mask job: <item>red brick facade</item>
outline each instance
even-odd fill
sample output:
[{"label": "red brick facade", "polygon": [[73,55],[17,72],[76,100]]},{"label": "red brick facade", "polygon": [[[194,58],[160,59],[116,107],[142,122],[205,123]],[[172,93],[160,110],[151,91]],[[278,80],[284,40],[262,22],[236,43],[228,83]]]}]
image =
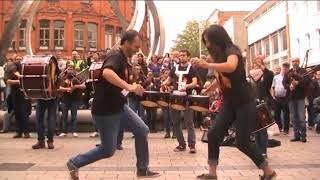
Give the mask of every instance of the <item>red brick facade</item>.
[{"label": "red brick facade", "polygon": [[[81,52],[86,48],[86,51],[93,50],[102,50],[114,45],[121,36],[122,29],[119,21],[115,14],[112,10],[109,1],[93,0],[43,0],[40,4],[38,12],[34,18],[33,27],[31,38],[32,43],[32,47],[34,54],[43,54],[47,53],[54,54],[57,50],[61,51],[64,56],[70,56],[73,49],[75,49]],[[14,53],[15,49],[21,55],[25,54],[25,36],[23,32],[25,24],[23,20],[20,26],[15,33],[14,41],[14,45],[9,48],[8,54]],[[0,38],[4,31],[5,23],[9,21],[13,8],[13,0],[0,1]],[[128,0],[124,1],[118,1],[120,10],[128,23],[130,23],[134,10],[135,2],[132,0]],[[150,45],[147,30],[148,23],[146,19],[140,32],[142,39],[143,45],[142,49],[145,54],[147,53]],[[27,16],[22,19],[26,20]]]}]

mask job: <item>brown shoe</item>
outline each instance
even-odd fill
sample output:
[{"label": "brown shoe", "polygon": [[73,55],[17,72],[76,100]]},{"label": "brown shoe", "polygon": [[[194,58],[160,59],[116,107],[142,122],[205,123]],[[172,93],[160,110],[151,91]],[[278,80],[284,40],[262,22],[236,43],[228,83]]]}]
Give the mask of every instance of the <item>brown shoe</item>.
[{"label": "brown shoe", "polygon": [[24,138],[31,138],[30,133],[24,133]]},{"label": "brown shoe", "polygon": [[17,133],[12,137],[15,138],[22,138],[22,134]]},{"label": "brown shoe", "polygon": [[53,142],[47,141],[48,149],[54,149],[54,147]]},{"label": "brown shoe", "polygon": [[39,141],[34,145],[33,144],[32,149],[41,149],[45,148],[45,142],[43,141]]}]

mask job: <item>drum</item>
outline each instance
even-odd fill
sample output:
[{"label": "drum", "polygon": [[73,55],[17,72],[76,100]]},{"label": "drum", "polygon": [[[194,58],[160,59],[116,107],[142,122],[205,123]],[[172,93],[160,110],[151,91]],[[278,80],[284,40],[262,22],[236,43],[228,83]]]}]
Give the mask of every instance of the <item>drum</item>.
[{"label": "drum", "polygon": [[37,55],[35,56],[25,56],[21,62],[22,66],[21,79],[20,77],[21,90],[26,94],[26,98],[35,99],[51,99],[57,97],[58,81],[58,70],[57,59],[53,56],[45,56]]},{"label": "drum", "polygon": [[199,112],[208,112],[209,108],[209,96],[193,95],[189,95],[188,97],[189,103],[189,107],[193,110]]},{"label": "drum", "polygon": [[97,81],[100,75],[101,70],[103,63],[104,62],[100,61],[98,62],[93,62],[90,67],[89,70],[90,74],[89,75],[89,80],[87,81],[94,82],[92,81]]},{"label": "drum", "polygon": [[141,104],[146,107],[150,107],[153,108],[158,107],[157,101],[159,100],[159,92],[157,91],[145,91],[142,97]]},{"label": "drum", "polygon": [[159,97],[157,102],[160,106],[164,107],[168,107],[170,102],[170,93],[168,92],[160,92],[158,96]]},{"label": "drum", "polygon": [[170,104],[172,105],[170,105],[172,109],[179,111],[184,111],[186,108],[187,100],[187,96],[186,92],[184,92],[174,91],[172,95],[170,95]]},{"label": "drum", "polygon": [[256,117],[257,123],[255,123],[255,126],[252,133],[256,133],[273,125],[276,122],[273,119],[271,114],[266,104],[264,103],[262,103],[256,106],[257,113]]}]

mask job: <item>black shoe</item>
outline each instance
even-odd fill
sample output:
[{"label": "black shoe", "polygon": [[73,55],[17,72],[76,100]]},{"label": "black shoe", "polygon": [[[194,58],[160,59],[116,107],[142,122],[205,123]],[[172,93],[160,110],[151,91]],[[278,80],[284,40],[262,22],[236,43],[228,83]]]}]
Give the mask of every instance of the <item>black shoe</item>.
[{"label": "black shoe", "polygon": [[217,176],[215,176],[208,174],[203,174],[198,176],[197,175],[197,179],[203,179],[216,180],[218,179]]},{"label": "black shoe", "polygon": [[297,142],[300,141],[300,138],[294,138],[289,141],[293,142]]},{"label": "black shoe", "polygon": [[24,133],[24,138],[29,139],[27,138],[31,138],[30,133]]},{"label": "black shoe", "polygon": [[146,170],[138,170],[137,173],[137,177],[140,178],[152,178],[161,176],[160,173],[151,171],[148,169]]},{"label": "black shoe", "polygon": [[117,150],[123,150],[123,149],[122,145],[117,145]]},{"label": "black shoe", "polygon": [[289,134],[289,130],[284,130],[283,133],[284,135],[288,135]]},{"label": "black shoe", "polygon": [[164,137],[165,139],[170,138],[170,133],[166,133]]},{"label": "black shoe", "polygon": [[31,147],[33,148],[31,149],[44,149],[45,147],[45,142],[43,141],[37,141],[37,143]]},{"label": "black shoe", "polygon": [[261,176],[260,174],[260,180],[271,180],[275,179],[277,175],[275,171],[272,173],[273,174],[266,176],[268,175],[265,175]]},{"label": "black shoe", "polygon": [[67,165],[68,171],[72,180],[79,180],[79,169],[73,165],[71,161],[69,160],[67,163]]},{"label": "black shoe", "polygon": [[22,138],[23,137],[22,134],[17,133],[17,134],[14,135],[13,138]]},{"label": "black shoe", "polygon": [[180,146],[178,146],[172,151],[176,152],[179,152],[186,151],[186,147],[184,146],[178,145]]},{"label": "black shoe", "polygon": [[172,139],[176,139],[176,135],[174,133],[172,136]]},{"label": "black shoe", "polygon": [[301,138],[301,142],[306,143],[307,141],[307,139],[305,138]]}]

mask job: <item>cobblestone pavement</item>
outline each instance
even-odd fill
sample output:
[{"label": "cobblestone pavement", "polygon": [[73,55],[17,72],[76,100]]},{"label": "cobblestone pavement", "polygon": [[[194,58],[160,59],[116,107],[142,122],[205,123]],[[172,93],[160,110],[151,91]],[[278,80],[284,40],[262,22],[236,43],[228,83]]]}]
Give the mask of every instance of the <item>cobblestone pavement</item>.
[{"label": "cobblestone pavement", "polygon": [[[32,134],[33,138],[29,139],[12,139],[13,133],[7,134],[0,134],[0,180],[8,179],[9,180],[48,180],[52,179],[63,180],[68,179],[68,174],[66,170],[65,163],[70,157],[79,153],[84,152],[94,147],[98,140],[94,138],[89,138],[89,133],[81,133],[78,138],[67,137],[65,138],[55,138],[55,150],[44,149],[40,150],[32,150],[31,147],[36,141],[36,133]],[[320,179],[320,135],[315,134],[314,131],[308,131],[308,142],[304,144],[300,142],[293,143],[288,141],[292,136],[281,135],[273,138],[280,140],[283,144],[279,147],[268,149],[269,153],[268,155],[270,163],[277,171],[277,179],[290,180],[305,180]],[[177,145],[176,140],[172,139],[163,139],[164,133],[160,132],[155,134],[150,134],[149,142],[150,156],[150,165],[151,169],[161,172],[162,176],[155,179],[168,179],[172,180],[181,179],[195,179],[196,175],[207,172],[206,162],[207,154],[207,145],[200,142],[201,132],[197,131],[198,144],[197,145],[198,154],[189,154],[188,151],[177,153],[173,152],[173,148]],[[81,179],[89,180],[130,179],[135,179],[135,160],[134,141],[131,137],[132,133],[125,133],[125,137],[123,142],[124,150],[116,152],[112,158],[99,161],[81,169],[80,174]],[[218,172],[219,180],[257,180],[260,172],[247,157],[235,148],[229,147],[222,147],[220,164]]]}]

